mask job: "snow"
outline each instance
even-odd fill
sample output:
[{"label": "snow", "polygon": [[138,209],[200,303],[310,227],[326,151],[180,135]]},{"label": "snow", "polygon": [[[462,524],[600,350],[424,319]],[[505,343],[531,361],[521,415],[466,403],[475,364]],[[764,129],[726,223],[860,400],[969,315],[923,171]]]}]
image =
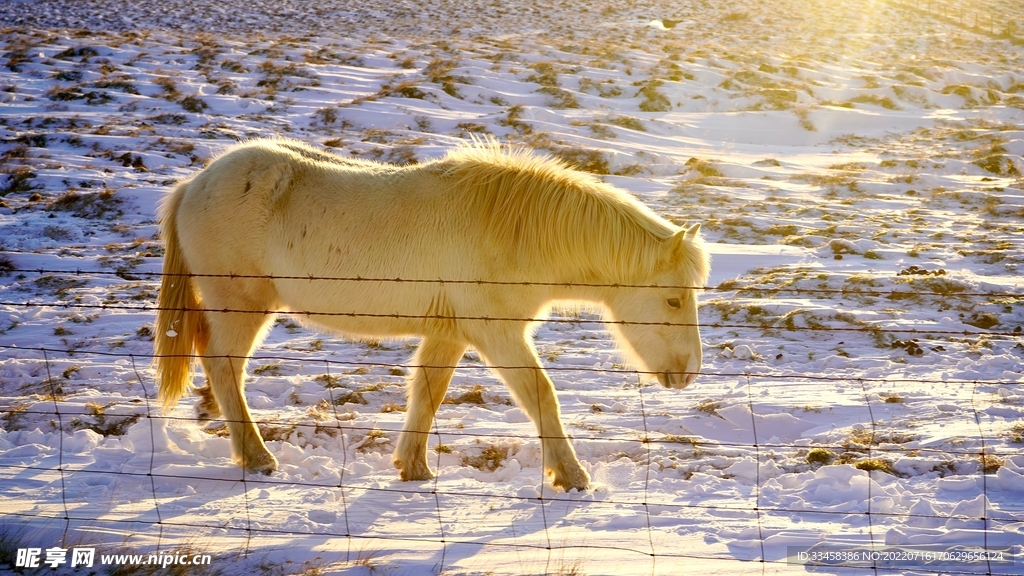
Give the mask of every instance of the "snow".
[{"label": "snow", "polygon": [[[1021,3],[999,0],[978,4],[792,0],[716,3],[645,0],[626,4],[455,0],[427,7],[408,1],[228,2],[169,0],[158,2],[27,0],[0,3],[0,511],[0,538],[16,547],[96,546],[98,553],[209,552],[221,573],[525,574],[804,573],[786,561],[791,547],[924,546],[1020,548],[1024,539],[1024,341],[1024,242],[1024,49],[1007,22],[1024,22]],[[595,484],[585,492],[555,490],[543,477],[540,444],[528,419],[474,352],[466,353],[449,391],[450,400],[480,387],[483,403],[443,403],[429,443],[437,481],[401,483],[390,461],[406,402],[402,382],[416,342],[366,342],[312,332],[284,318],[250,362],[246,397],[281,468],[270,476],[245,475],[233,462],[222,422],[197,423],[194,397],[161,415],[151,368],[153,318],[162,252],[154,213],[166,190],[240,139],[282,135],[325,146],[338,154],[401,163],[421,161],[482,133],[552,153],[597,173],[679,225],[700,222],[712,256],[711,287],[700,296],[704,363],[701,377],[685,391],[662,389],[626,368],[595,310],[559,309],[536,333],[537,349],[559,391],[562,417]],[[1022,573],[1017,566],[973,564],[954,568],[965,573]],[[869,568],[829,567],[826,574],[874,574]],[[919,565],[899,565],[885,573],[934,573]]]}]

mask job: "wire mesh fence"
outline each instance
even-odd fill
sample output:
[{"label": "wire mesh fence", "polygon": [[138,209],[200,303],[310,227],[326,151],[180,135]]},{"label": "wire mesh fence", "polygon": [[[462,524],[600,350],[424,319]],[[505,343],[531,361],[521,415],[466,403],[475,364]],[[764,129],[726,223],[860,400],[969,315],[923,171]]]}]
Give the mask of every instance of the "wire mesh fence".
[{"label": "wire mesh fence", "polygon": [[942,22],[973,32],[1004,38],[1016,44],[1022,43],[1020,23],[1007,16],[1015,13],[1011,7],[998,1],[986,0],[897,0],[893,3],[903,10],[911,10]]},{"label": "wire mesh fence", "polygon": [[[17,402],[8,394],[2,416],[9,430],[18,420],[49,421],[57,445],[47,458],[2,457],[0,473],[19,494],[6,516],[14,522],[61,524],[62,547],[86,533],[145,531],[157,550],[214,534],[243,544],[240,554],[258,551],[274,540],[330,542],[348,565],[369,562],[367,549],[397,542],[432,550],[433,571],[462,571],[466,556],[516,554],[534,558],[530,570],[540,573],[564,572],[567,554],[593,563],[606,558],[625,559],[642,573],[661,573],[689,560],[707,562],[733,572],[801,564],[782,544],[827,552],[835,542],[785,538],[794,523],[811,521],[853,527],[868,535],[838,551],[866,548],[885,553],[921,546],[921,538],[893,541],[892,535],[907,525],[932,536],[942,530],[971,534],[966,540],[931,539],[947,546],[938,557],[899,562],[881,556],[821,555],[804,562],[830,569],[889,573],[940,567],[944,573],[980,574],[1011,573],[1021,567],[1012,544],[1024,515],[1016,496],[1024,489],[1015,446],[1004,437],[1017,412],[994,412],[987,397],[1003,389],[1016,398],[1022,379],[1006,372],[1001,378],[960,378],[942,374],[852,374],[763,369],[737,371],[707,367],[697,385],[721,401],[701,405],[709,432],[678,434],[670,423],[672,405],[645,383],[652,375],[624,366],[546,365],[559,384],[595,379],[614,385],[615,412],[630,414],[615,421],[592,420],[574,428],[573,438],[585,462],[629,460],[633,475],[618,490],[563,493],[547,485],[537,435],[526,418],[482,430],[456,417],[433,423],[431,465],[450,474],[452,466],[482,471],[484,481],[447,483],[442,474],[426,482],[381,482],[390,443],[400,433],[401,403],[381,403],[379,414],[354,414],[348,409],[365,400],[348,385],[375,368],[400,379],[419,366],[407,361],[340,358],[327,352],[258,352],[244,359],[259,366],[301,366],[293,382],[319,372],[318,397],[297,399],[308,411],[282,415],[257,407],[255,423],[278,450],[306,450],[301,456],[341,459],[314,474],[247,475],[219,458],[213,466],[203,454],[167,456],[168,445],[197,445],[175,436],[195,425],[185,408],[164,414],[155,403],[157,385],[148,369],[155,355],[108,348],[0,343],[4,360],[34,361],[47,377],[33,382],[32,402]],[[1000,330],[881,322],[871,326],[796,326],[762,323],[705,323],[708,330],[819,332],[862,332],[890,337],[1020,339],[1020,328]],[[121,365],[122,378],[140,389],[137,400],[109,413],[86,399],[71,401],[66,366],[94,362]],[[921,428],[950,426],[959,429],[956,442],[931,442],[892,413],[909,399],[938,397],[956,405],[955,417],[916,424]],[[852,295],[946,297],[942,291],[832,290],[729,285],[689,287],[702,292],[753,292],[770,297],[783,293],[846,299]],[[972,506],[893,506],[892,483],[912,491],[922,478],[916,467],[935,465],[924,475]],[[678,525],[721,518],[744,527],[731,546],[710,552],[686,542]],[[308,512],[324,522],[282,522],[281,512],[262,512],[268,494],[304,492],[332,495]],[[132,439],[132,464],[107,467],[79,457],[86,449],[110,450],[101,443],[82,445],[81,430]],[[3,302],[24,310],[61,309],[154,313],[151,303],[86,303],[71,298]],[[810,412],[823,404],[806,394],[822,395],[842,435],[808,432],[807,422],[779,407],[804,403]],[[81,485],[117,485],[132,485],[131,503],[105,510],[82,502]],[[182,492],[220,494],[205,519],[183,513],[170,496]],[[1016,301],[1024,296],[1012,291],[960,291],[956,297]],[[301,278],[308,281],[454,283],[450,280],[338,278]],[[682,468],[680,462],[720,461],[717,478],[696,466],[668,478],[664,471]],[[681,498],[665,485],[707,486],[710,496]],[[599,418],[608,404],[575,401],[565,414],[584,411]],[[536,529],[517,534],[514,522],[497,526],[517,514],[529,515]],[[112,274],[105,271],[13,270],[18,274]],[[599,317],[556,317],[553,322],[615,324]],[[455,367],[479,377],[488,367],[478,359]],[[817,499],[805,497],[814,481],[836,493]],[[550,322],[551,318],[462,318],[456,320]],[[952,561],[948,550],[981,552],[968,561]],[[583,525],[590,527],[583,542],[565,536]],[[735,480],[735,488],[716,494],[715,482]],[[224,435],[223,419],[207,429],[210,436]],[[288,314],[362,314],[305,310]],[[460,447],[461,461],[451,459],[452,446]],[[779,454],[799,454],[800,466]],[[630,291],[662,286],[619,286]],[[794,478],[805,484],[794,496]],[[279,310],[246,311],[269,315]]]}]

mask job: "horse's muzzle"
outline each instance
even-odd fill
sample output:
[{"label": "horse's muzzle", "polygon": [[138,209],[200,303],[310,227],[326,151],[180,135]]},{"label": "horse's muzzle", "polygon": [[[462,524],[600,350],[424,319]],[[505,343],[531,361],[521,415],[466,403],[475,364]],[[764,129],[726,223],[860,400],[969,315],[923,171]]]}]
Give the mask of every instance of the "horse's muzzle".
[{"label": "horse's muzzle", "polygon": [[677,372],[666,372],[658,372],[656,375],[658,382],[667,388],[680,389],[684,389],[690,385],[697,377],[697,373]]}]

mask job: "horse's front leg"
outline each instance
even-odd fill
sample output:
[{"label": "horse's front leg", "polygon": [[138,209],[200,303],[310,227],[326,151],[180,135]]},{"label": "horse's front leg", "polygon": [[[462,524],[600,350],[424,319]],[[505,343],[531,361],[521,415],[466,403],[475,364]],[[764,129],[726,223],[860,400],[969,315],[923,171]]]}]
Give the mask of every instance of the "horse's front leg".
[{"label": "horse's front leg", "polygon": [[393,461],[403,480],[427,480],[434,477],[427,461],[427,439],[433,419],[446,393],[456,365],[464,353],[467,345],[425,336],[413,360],[413,372],[408,384],[407,396],[408,400],[405,423],[393,456]]},{"label": "horse's front leg", "polygon": [[545,472],[551,474],[553,484],[566,490],[574,488],[582,490],[589,486],[590,477],[579,461],[561,422],[558,401],[553,384],[544,371],[532,346],[524,335],[517,334],[514,338],[502,338],[480,347],[479,351],[499,374],[508,387],[519,407],[525,411],[535,425],[542,443],[543,463]]}]

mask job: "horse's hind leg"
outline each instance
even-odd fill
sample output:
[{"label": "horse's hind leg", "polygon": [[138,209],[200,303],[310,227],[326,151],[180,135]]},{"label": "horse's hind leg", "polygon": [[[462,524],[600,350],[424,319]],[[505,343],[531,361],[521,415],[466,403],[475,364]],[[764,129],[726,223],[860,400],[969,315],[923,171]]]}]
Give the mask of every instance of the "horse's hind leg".
[{"label": "horse's hind leg", "polygon": [[[200,400],[196,406],[197,418],[201,421],[206,421],[220,418],[221,414],[220,408],[214,396],[207,375],[207,381],[204,386],[195,390],[195,393],[200,396]],[[209,329],[205,322],[202,325],[195,344],[197,356],[202,359],[205,355],[209,340]]]},{"label": "horse's hind leg", "polygon": [[582,490],[589,486],[590,477],[579,461],[561,422],[558,401],[553,384],[544,371],[535,352],[522,333],[509,338],[499,337],[477,347],[480,352],[503,379],[520,408],[525,411],[536,427],[542,444],[543,464],[545,471],[552,475],[552,483],[566,490],[574,488]]},{"label": "horse's hind leg", "polygon": [[434,417],[445,395],[456,365],[465,351],[465,345],[425,336],[413,360],[414,368],[408,386],[408,402],[405,423],[392,459],[403,480],[426,480],[434,477],[426,458],[427,437]]},{"label": "horse's hind leg", "polygon": [[219,406],[208,380],[205,386],[195,389],[195,393],[201,398],[196,405],[196,409],[197,419],[203,422],[218,419],[222,415]]},{"label": "horse's hind leg", "polygon": [[277,460],[267,449],[252,418],[244,398],[244,380],[247,358],[262,335],[273,316],[257,312],[251,313],[236,312],[232,313],[208,312],[206,316],[210,329],[209,343],[201,360],[206,373],[213,402],[211,407],[218,407],[226,422],[231,442],[233,458],[248,471],[268,473],[277,468]]}]

